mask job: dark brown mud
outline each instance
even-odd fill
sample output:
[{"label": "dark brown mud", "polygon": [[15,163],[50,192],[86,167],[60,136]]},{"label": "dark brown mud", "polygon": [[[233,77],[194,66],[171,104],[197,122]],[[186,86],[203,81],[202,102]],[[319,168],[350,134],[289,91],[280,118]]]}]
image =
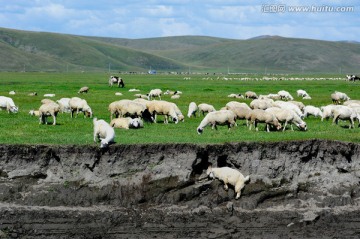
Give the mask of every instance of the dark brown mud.
[{"label": "dark brown mud", "polygon": [[[90,146],[1,145],[0,146],[0,238],[269,238],[360,238],[359,184],[360,180],[360,144],[331,141],[312,140],[271,143],[241,143],[213,145],[172,144],[150,145],[113,145],[105,150]],[[235,200],[233,187],[225,191],[221,182],[207,180],[204,173],[209,162],[218,167],[227,166],[238,169],[245,175],[250,175],[250,181],[244,188],[240,199]]]}]

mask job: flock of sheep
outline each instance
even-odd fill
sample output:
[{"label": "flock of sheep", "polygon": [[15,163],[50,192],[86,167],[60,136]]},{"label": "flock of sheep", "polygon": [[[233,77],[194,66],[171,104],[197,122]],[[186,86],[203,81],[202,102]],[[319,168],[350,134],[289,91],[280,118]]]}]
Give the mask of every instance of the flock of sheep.
[{"label": "flock of sheep", "polygon": [[[250,131],[253,127],[258,131],[258,124],[263,123],[267,132],[274,130],[280,130],[285,131],[288,125],[293,130],[293,124],[301,130],[307,130],[307,125],[304,119],[310,116],[320,117],[322,121],[332,117],[335,125],[339,120],[349,120],[350,128],[354,128],[354,123],[356,119],[360,122],[360,100],[352,100],[344,93],[335,91],[330,97],[333,103],[327,106],[317,107],[310,105],[305,105],[299,101],[294,101],[294,97],[287,91],[281,90],[275,94],[259,95],[252,91],[248,91],[243,94],[231,94],[227,97],[239,99],[251,99],[250,103],[235,101],[228,102],[225,106],[218,110],[210,104],[202,103],[198,105],[194,102],[189,103],[187,117],[203,117],[197,129],[197,134],[202,134],[205,127],[210,126],[214,129],[221,125],[226,125],[229,129],[237,125],[236,120],[245,120]],[[163,91],[159,89],[152,89],[146,94],[135,94],[136,100],[123,99],[112,102],[107,106],[111,117],[109,123],[103,120],[94,119],[94,141],[101,140],[101,147],[106,147],[114,141],[115,133],[114,128],[128,129],[133,128],[144,128],[144,122],[157,122],[157,115],[164,115],[164,123],[184,121],[184,116],[176,103],[171,102],[161,99],[162,95],[171,95],[172,100],[178,98],[183,94],[179,91]],[[85,117],[93,117],[93,111],[86,100],[78,97],[71,98],[62,98],[56,101],[48,99],[43,99],[38,110],[30,110],[30,114],[39,117],[39,124],[48,124],[47,117],[53,117],[53,125],[56,125],[56,117],[59,112],[71,113],[71,117],[75,117],[82,112]],[[18,109],[11,97],[0,96],[0,108],[5,109],[10,113],[18,113]],[[109,87],[117,83],[119,88],[125,86],[123,79],[119,77],[111,76],[109,80]],[[310,95],[304,90],[300,89],[295,93],[304,100],[311,99]],[[85,86],[78,91],[79,94],[89,92],[89,87]],[[54,94],[46,94],[47,97],[54,97]],[[136,88],[128,91],[138,91]],[[9,92],[10,95],[16,92]]]}]

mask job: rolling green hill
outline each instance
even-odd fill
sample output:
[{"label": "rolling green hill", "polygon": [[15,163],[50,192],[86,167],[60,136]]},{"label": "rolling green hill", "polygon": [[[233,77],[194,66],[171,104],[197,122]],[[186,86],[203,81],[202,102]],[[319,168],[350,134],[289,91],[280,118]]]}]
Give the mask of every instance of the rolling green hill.
[{"label": "rolling green hill", "polygon": [[246,40],[239,40],[200,36],[189,36],[167,37],[140,39],[130,39],[80,36],[40,32],[32,32],[0,28],[0,58],[5,60],[0,62],[0,71],[121,71],[146,71],[150,68],[160,71],[188,71],[191,67],[191,71],[209,72],[209,71],[238,73],[243,72],[274,73],[328,73],[355,74],[359,73],[360,57],[360,44],[347,42],[337,42],[265,36]]}]

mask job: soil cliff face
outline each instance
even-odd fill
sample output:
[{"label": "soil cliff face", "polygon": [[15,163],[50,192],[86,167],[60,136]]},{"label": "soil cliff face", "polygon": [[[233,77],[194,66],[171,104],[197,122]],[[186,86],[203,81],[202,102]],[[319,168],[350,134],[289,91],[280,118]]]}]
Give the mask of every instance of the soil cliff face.
[{"label": "soil cliff face", "polygon": [[[113,145],[104,151],[96,147],[69,146],[19,145],[0,145],[0,238],[190,238],[194,237],[201,238],[301,238],[358,238],[360,234],[359,218],[360,145],[334,141],[311,140],[273,143],[243,143],[215,145],[172,144],[158,145]],[[236,200],[233,186],[227,192],[220,181],[207,179],[205,173],[208,163],[216,167],[228,166],[240,170],[245,176],[250,174],[250,181],[243,190],[240,199]]]}]

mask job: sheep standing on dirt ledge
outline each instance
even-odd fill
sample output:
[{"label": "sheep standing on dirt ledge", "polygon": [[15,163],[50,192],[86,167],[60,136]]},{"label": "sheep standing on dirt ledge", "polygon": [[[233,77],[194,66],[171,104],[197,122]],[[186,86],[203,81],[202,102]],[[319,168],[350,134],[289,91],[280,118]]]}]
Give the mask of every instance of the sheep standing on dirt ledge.
[{"label": "sheep standing on dirt ledge", "polygon": [[217,129],[217,125],[228,125],[230,131],[231,127],[236,126],[236,116],[234,112],[230,110],[218,110],[220,111],[216,111],[208,113],[201,122],[197,129],[198,134],[202,134],[203,130],[207,125],[211,125],[213,129]]},{"label": "sheep standing on dirt ledge", "polygon": [[114,142],[115,134],[114,128],[111,127],[106,121],[102,120],[97,120],[97,118],[94,118],[93,120],[94,130],[94,134],[93,134],[95,144],[97,141],[97,139],[100,139],[101,145],[100,143],[100,148],[103,148],[108,147],[109,144]]},{"label": "sheep standing on dirt ledge", "polygon": [[224,182],[224,190],[228,190],[228,184],[234,186],[236,195],[235,199],[239,199],[240,197],[242,188],[244,188],[246,182],[248,182],[250,178],[250,175],[244,177],[243,174],[238,171],[238,170],[227,167],[213,168],[211,164],[210,164],[206,172],[209,178],[213,179],[216,178]]}]

